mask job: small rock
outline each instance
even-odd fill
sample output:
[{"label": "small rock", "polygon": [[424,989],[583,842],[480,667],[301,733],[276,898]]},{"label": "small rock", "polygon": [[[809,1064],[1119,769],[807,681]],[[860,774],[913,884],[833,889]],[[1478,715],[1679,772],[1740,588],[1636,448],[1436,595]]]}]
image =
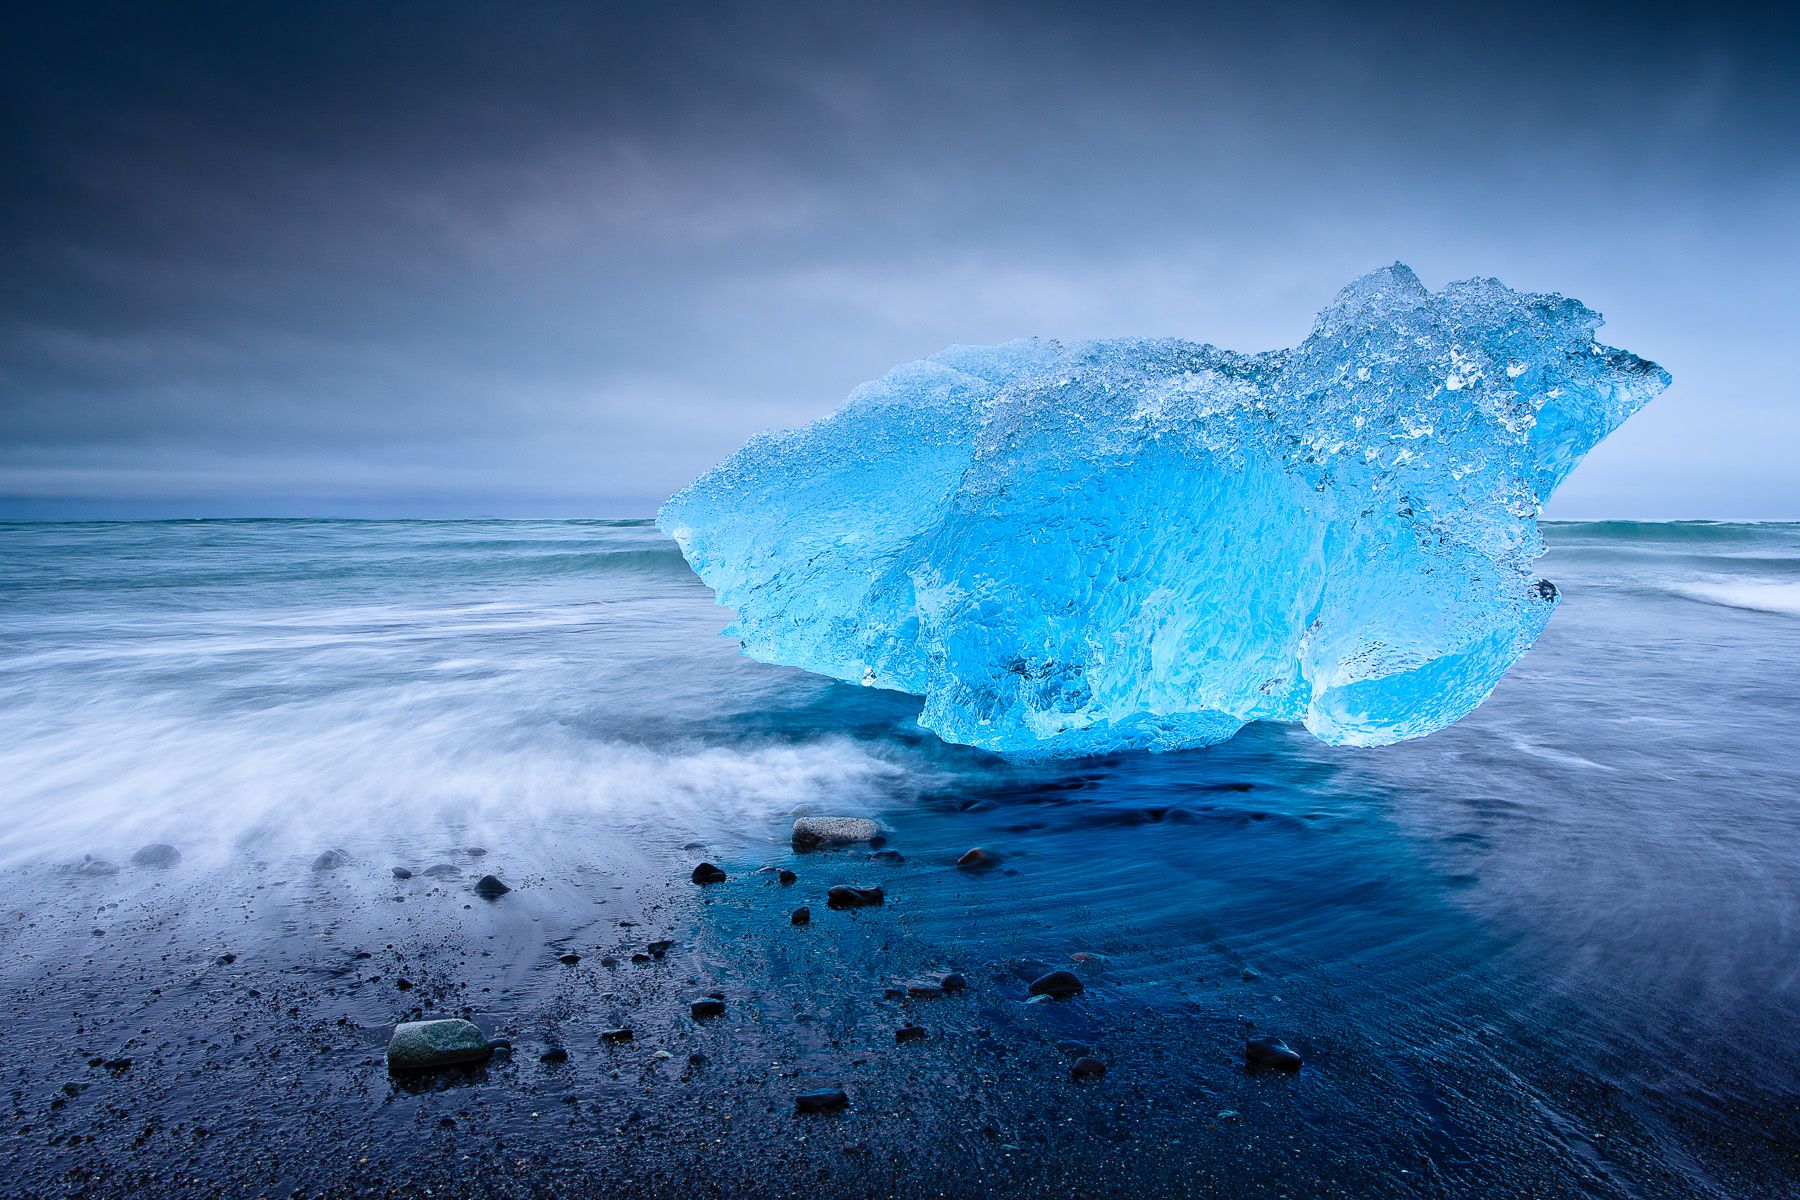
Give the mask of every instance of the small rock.
[{"label": "small rock", "polygon": [[782,869],[778,875],[779,883],[783,886],[790,886],[797,882],[797,876],[792,870]]},{"label": "small rock", "polygon": [[1261,974],[1255,969],[1251,967],[1246,967],[1241,970],[1240,975],[1241,979],[1245,981],[1255,981],[1261,979]]},{"label": "small rock", "polygon": [[676,944],[671,940],[659,940],[648,943],[646,949],[653,957],[661,958]]},{"label": "small rock", "polygon": [[426,868],[422,873],[425,877],[441,879],[461,878],[463,873],[461,868],[453,864],[447,863],[439,863]]},{"label": "small rock", "polygon": [[222,953],[215,958],[214,963],[217,965],[230,965],[236,962],[237,956],[233,953]]},{"label": "small rock", "polygon": [[634,1033],[632,1029],[622,1027],[602,1031],[599,1035],[602,1041],[615,1043],[634,1040]]},{"label": "small rock", "polygon": [[723,1015],[725,1011],[725,1004],[722,999],[715,997],[705,997],[691,1001],[690,1010],[693,1019],[705,1019]]},{"label": "small rock", "polygon": [[539,1056],[539,1061],[548,1064],[558,1064],[566,1062],[569,1057],[567,1050],[561,1046],[552,1046]]},{"label": "small rock", "polygon": [[111,862],[89,856],[84,856],[83,861],[72,868],[75,874],[91,877],[99,877],[115,875],[119,873],[119,867]]},{"label": "small rock", "polygon": [[1092,1056],[1083,1056],[1076,1059],[1071,1068],[1071,1077],[1078,1081],[1097,1079],[1104,1076],[1108,1070],[1104,1062]]},{"label": "small rock", "polygon": [[828,907],[838,910],[881,905],[885,902],[884,890],[880,887],[856,887],[845,885],[838,885],[830,888],[828,892]]},{"label": "small rock", "polygon": [[1248,1040],[1245,1049],[1246,1065],[1286,1071],[1298,1071],[1302,1065],[1302,1057],[1278,1037]]},{"label": "small rock", "polygon": [[843,817],[816,817],[806,816],[795,820],[790,839],[795,849],[804,850],[866,842],[881,837],[881,827],[877,822],[865,818]]},{"label": "small rock", "polygon": [[647,953],[643,952],[634,952],[631,957],[632,963],[648,963],[653,961],[651,956]]},{"label": "small rock", "polygon": [[796,1112],[810,1113],[835,1110],[844,1107],[848,1104],[848,1095],[840,1089],[823,1089],[797,1095],[795,1099]]},{"label": "small rock", "polygon": [[895,1037],[897,1043],[904,1043],[924,1039],[927,1035],[927,1030],[921,1026],[909,1024],[903,1026],[896,1030]]},{"label": "small rock", "polygon": [[1064,999],[1080,993],[1085,989],[1081,979],[1068,970],[1055,970],[1041,976],[1028,985],[1030,994],[1046,996],[1056,999]]},{"label": "small rock", "polygon": [[132,864],[143,867],[165,868],[172,867],[181,861],[181,852],[175,847],[165,843],[156,843],[142,847],[132,855]]},{"label": "small rock", "polygon": [[488,852],[484,847],[469,847],[465,848],[465,853],[472,857],[480,857],[485,856]]},{"label": "small rock", "polygon": [[396,979],[396,986],[398,990],[410,990],[415,986],[409,978],[401,977]]},{"label": "small rock", "polygon": [[481,877],[474,886],[474,891],[478,896],[491,901],[511,891],[511,888],[492,874]]},{"label": "small rock", "polygon": [[984,849],[977,847],[969,850],[957,860],[956,865],[965,870],[983,870],[998,865],[997,857]]},{"label": "small rock", "polygon": [[563,964],[568,965],[573,965],[578,964],[581,960],[579,954],[571,952],[559,956],[558,961]]},{"label": "small rock", "polygon": [[966,988],[967,982],[964,976],[959,973],[952,972],[945,975],[940,981],[940,987],[943,992],[948,993],[958,992]]},{"label": "small rock", "polygon": [[702,862],[694,868],[690,879],[696,884],[705,885],[723,882],[727,879],[726,872],[710,862]]},{"label": "small rock", "polygon": [[391,868],[392,877],[398,880],[404,880],[412,878],[414,872],[404,867],[396,866]]},{"label": "small rock", "polygon": [[870,860],[893,863],[903,863],[906,857],[898,851],[890,849],[876,850],[868,856]]},{"label": "small rock", "polygon": [[403,1071],[426,1070],[462,1063],[486,1060],[496,1047],[473,1023],[461,1019],[441,1019],[401,1023],[396,1028],[386,1052],[389,1069]]},{"label": "small rock", "polygon": [[940,997],[944,994],[944,990],[940,982],[926,982],[922,981],[908,984],[906,988],[906,993],[909,997],[919,999],[932,999]]},{"label": "small rock", "polygon": [[334,848],[322,853],[315,858],[311,864],[311,869],[315,871],[325,871],[338,869],[352,861],[350,855],[342,849]]},{"label": "small rock", "polygon": [[791,924],[796,925],[809,925],[811,918],[810,907],[802,906],[793,911],[790,918]]}]

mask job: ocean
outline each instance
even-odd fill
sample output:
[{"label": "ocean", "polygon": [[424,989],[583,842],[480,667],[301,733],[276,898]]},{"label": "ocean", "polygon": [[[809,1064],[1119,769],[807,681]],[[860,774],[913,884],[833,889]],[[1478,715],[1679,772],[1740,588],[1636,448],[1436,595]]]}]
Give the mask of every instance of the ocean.
[{"label": "ocean", "polygon": [[[383,1033],[404,1011],[392,993],[319,967],[321,947],[402,954],[458,928],[461,962],[443,965],[442,995],[515,1038],[582,1038],[580,1014],[623,1020],[661,993],[596,984],[580,993],[541,948],[663,928],[695,954],[681,981],[759,994],[756,1036],[800,1075],[866,1074],[860,1093],[895,1115],[841,1141],[930,1147],[922,1178],[994,1188],[1240,1194],[1509,1194],[1720,1197],[1800,1195],[1800,524],[1549,523],[1543,570],[1565,597],[1543,638],[1475,714],[1441,734],[1383,749],[1332,749],[1293,729],[1257,725],[1208,750],[1021,765],[939,741],[914,725],[918,701],[746,660],[719,632],[730,619],[649,521],[279,521],[0,524],[0,931],[0,981],[27,1061],[13,1102],[14,1178],[49,1182],[81,1163],[98,1190],[132,1181],[146,1115],[159,1132],[224,1121],[203,1093],[149,1075],[159,1044],[182,1071],[208,1071],[234,996],[274,993],[208,968],[229,941],[237,969],[305,982],[288,1021],[344,1017],[305,1072],[345,1123],[396,1154],[442,1106],[457,1129],[504,1130],[505,1154],[556,1154],[537,1109],[581,1079],[585,1103],[667,1113],[698,1068],[658,1085],[573,1061],[559,1077],[534,1059],[468,1086],[524,1093],[532,1114],[388,1086],[376,1062]],[[777,886],[696,902],[684,872],[706,855],[739,880],[780,859],[795,812],[876,817],[904,860],[812,859],[890,893],[801,964],[766,920]],[[948,1058],[923,1075],[841,1049],[882,1008],[877,975],[954,967],[981,981],[973,1006],[941,1031]],[[999,1066],[989,1087],[944,1081],[996,1045],[1001,1063],[1049,1062],[1073,1045],[1101,1052],[1128,1101],[1091,1090],[1052,1102]],[[506,928],[452,887],[397,893],[388,867],[460,855],[472,845],[518,889]],[[122,1121],[57,1086],[120,1054],[138,1063],[115,1086],[143,1088]],[[1007,981],[1076,956],[1092,982],[1082,1001],[1033,1006]],[[1242,1071],[1242,1039],[1277,1031],[1307,1057],[1301,1075],[1275,1085]],[[305,1166],[317,1115],[276,1119],[257,1136],[292,1148],[271,1179],[316,1184],[325,1165]],[[183,1160],[226,1195],[234,1168],[184,1132]],[[351,859],[340,908],[308,864],[332,847]],[[743,1130],[789,1074],[744,1076]],[[950,864],[971,845],[994,850],[1004,868],[976,880]],[[153,841],[181,848],[174,871],[134,869],[130,855]],[[691,1037],[681,1019],[640,1016],[639,1036]],[[71,1018],[79,994],[111,1015]],[[687,1171],[686,1141],[659,1152]],[[595,1126],[595,1155],[623,1136]]]}]

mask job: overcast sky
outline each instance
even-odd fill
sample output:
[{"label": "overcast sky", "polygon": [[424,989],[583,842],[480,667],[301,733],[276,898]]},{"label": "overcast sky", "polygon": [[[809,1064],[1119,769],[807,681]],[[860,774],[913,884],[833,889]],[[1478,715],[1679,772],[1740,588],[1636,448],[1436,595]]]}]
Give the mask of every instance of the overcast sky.
[{"label": "overcast sky", "polygon": [[1475,274],[1579,298],[1609,318],[1601,338],[1666,365],[1676,384],[1584,463],[1551,506],[1556,517],[1800,517],[1800,404],[1793,367],[1800,302],[1800,29],[1793,17],[1717,3],[1681,9],[1496,6],[1307,4],[1209,6],[528,4],[9,5],[0,34],[0,515],[640,515],[756,431],[826,414],[859,382],[946,346],[1030,336],[1178,335],[1247,351],[1294,344],[1342,283],[1398,258],[1433,286]]}]

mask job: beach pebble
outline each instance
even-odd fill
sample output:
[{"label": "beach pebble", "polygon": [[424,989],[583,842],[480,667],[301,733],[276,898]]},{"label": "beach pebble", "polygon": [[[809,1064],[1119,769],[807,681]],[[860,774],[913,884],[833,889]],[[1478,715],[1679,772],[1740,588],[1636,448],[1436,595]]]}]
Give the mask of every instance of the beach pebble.
[{"label": "beach pebble", "polygon": [[334,847],[318,855],[311,864],[311,870],[320,871],[334,870],[351,862],[351,856],[345,851]]},{"label": "beach pebble", "polygon": [[792,925],[806,925],[810,923],[811,918],[810,907],[802,906],[793,911],[790,920]]},{"label": "beach pebble", "polygon": [[870,860],[894,863],[901,863],[905,861],[905,857],[899,851],[888,849],[874,851],[868,856]]},{"label": "beach pebble", "polygon": [[560,955],[558,959],[559,962],[566,965],[574,965],[580,963],[580,955],[572,952]]},{"label": "beach pebble", "polygon": [[493,900],[513,890],[494,875],[485,875],[473,885],[475,893],[484,899]]},{"label": "beach pebble", "polygon": [[909,1024],[903,1026],[896,1030],[895,1036],[897,1044],[924,1039],[927,1035],[926,1029],[919,1025]]},{"label": "beach pebble", "polygon": [[793,871],[786,869],[781,869],[778,875],[779,883],[783,886],[790,886],[797,882],[797,876]]},{"label": "beach pebble", "polygon": [[132,855],[131,861],[134,865],[145,867],[165,868],[174,866],[181,861],[181,852],[175,847],[165,843],[156,843],[142,847]]},{"label": "beach pebble", "polygon": [[984,849],[977,847],[969,850],[957,860],[956,865],[960,868],[967,870],[980,870],[990,868],[998,864],[998,858]]},{"label": "beach pebble", "polygon": [[840,1089],[822,1089],[797,1095],[795,1099],[796,1112],[805,1113],[822,1112],[842,1108],[848,1104],[848,1095]]},{"label": "beach pebble", "polygon": [[446,863],[437,863],[425,869],[422,873],[426,877],[438,879],[444,879],[461,878],[463,874],[462,869],[454,864]]},{"label": "beach pebble", "polygon": [[1040,976],[1029,985],[1030,994],[1036,996],[1048,996],[1055,999],[1064,999],[1080,993],[1084,990],[1084,986],[1079,978],[1068,970],[1056,970]]},{"label": "beach pebble", "polygon": [[599,1036],[602,1041],[615,1043],[634,1040],[634,1032],[631,1028],[622,1027],[602,1031]]},{"label": "beach pebble", "polygon": [[881,836],[881,827],[877,822],[865,818],[843,817],[805,817],[795,819],[790,839],[796,849],[806,850],[822,847],[838,846],[875,840]]},{"label": "beach pebble", "polygon": [[967,981],[961,973],[952,972],[945,975],[940,981],[939,985],[942,991],[946,993],[958,992],[967,987]]},{"label": "beach pebble", "polygon": [[695,867],[691,875],[692,882],[701,885],[707,885],[726,881],[727,877],[724,871],[710,862],[703,862]]},{"label": "beach pebble", "polygon": [[469,847],[465,848],[465,853],[472,857],[480,857],[485,856],[488,852],[484,847]]},{"label": "beach pebble", "polygon": [[1302,1057],[1278,1037],[1248,1040],[1245,1049],[1245,1057],[1247,1065],[1296,1072],[1302,1065]]},{"label": "beach pebble", "polygon": [[461,1019],[439,1019],[402,1023],[397,1026],[387,1049],[387,1061],[390,1069],[406,1071],[431,1069],[462,1063],[486,1060],[495,1047],[474,1023]]},{"label": "beach pebble", "polygon": [[119,867],[111,862],[85,855],[83,861],[70,869],[78,875],[96,877],[115,875],[119,873]]},{"label": "beach pebble", "polygon": [[880,887],[857,887],[845,885],[838,885],[830,888],[828,892],[828,907],[835,909],[847,909],[881,905],[885,902],[884,890]]},{"label": "beach pebble", "polygon": [[659,940],[648,943],[646,949],[653,957],[662,958],[675,944],[674,940]]},{"label": "beach pebble", "polygon": [[906,995],[911,998],[924,999],[935,999],[945,994],[941,982],[929,981],[918,981],[906,984]]},{"label": "beach pebble", "polygon": [[693,1018],[702,1019],[720,1016],[725,1013],[725,1004],[722,998],[709,996],[692,1001],[690,1005],[690,1012]]},{"label": "beach pebble", "polygon": [[1071,1068],[1071,1077],[1078,1081],[1097,1079],[1105,1075],[1107,1071],[1106,1064],[1097,1058],[1090,1056],[1083,1056],[1076,1059]]},{"label": "beach pebble", "polygon": [[567,1051],[563,1046],[550,1046],[546,1051],[539,1056],[539,1061],[548,1064],[558,1064],[566,1062],[569,1056]]},{"label": "beach pebble", "polygon": [[391,876],[397,880],[404,880],[412,878],[414,872],[404,867],[396,866],[391,868]]}]

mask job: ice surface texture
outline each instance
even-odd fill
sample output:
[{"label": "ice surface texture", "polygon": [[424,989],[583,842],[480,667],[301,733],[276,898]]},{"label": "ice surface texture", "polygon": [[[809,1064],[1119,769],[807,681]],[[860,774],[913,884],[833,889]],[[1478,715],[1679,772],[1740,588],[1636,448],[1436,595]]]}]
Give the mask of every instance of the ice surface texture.
[{"label": "ice surface texture", "polygon": [[1557,602],[1556,588],[1535,576],[1538,507],[1586,452],[1670,382],[1661,367],[1594,341],[1601,317],[1570,298],[1516,293],[1491,279],[1452,283],[1434,295],[1399,263],[1345,287],[1296,349],[1249,355],[1179,340],[1020,341],[994,347],[956,347],[858,388],[839,412],[798,430],[760,435],[666,503],[658,521],[738,621],[729,629],[750,657],[926,697],[919,722],[945,739],[1014,755],[1065,756],[1134,748],[1165,750],[1222,742],[1250,720],[1299,722],[1329,744],[1379,745],[1436,731],[1472,711],[1535,640]]}]

